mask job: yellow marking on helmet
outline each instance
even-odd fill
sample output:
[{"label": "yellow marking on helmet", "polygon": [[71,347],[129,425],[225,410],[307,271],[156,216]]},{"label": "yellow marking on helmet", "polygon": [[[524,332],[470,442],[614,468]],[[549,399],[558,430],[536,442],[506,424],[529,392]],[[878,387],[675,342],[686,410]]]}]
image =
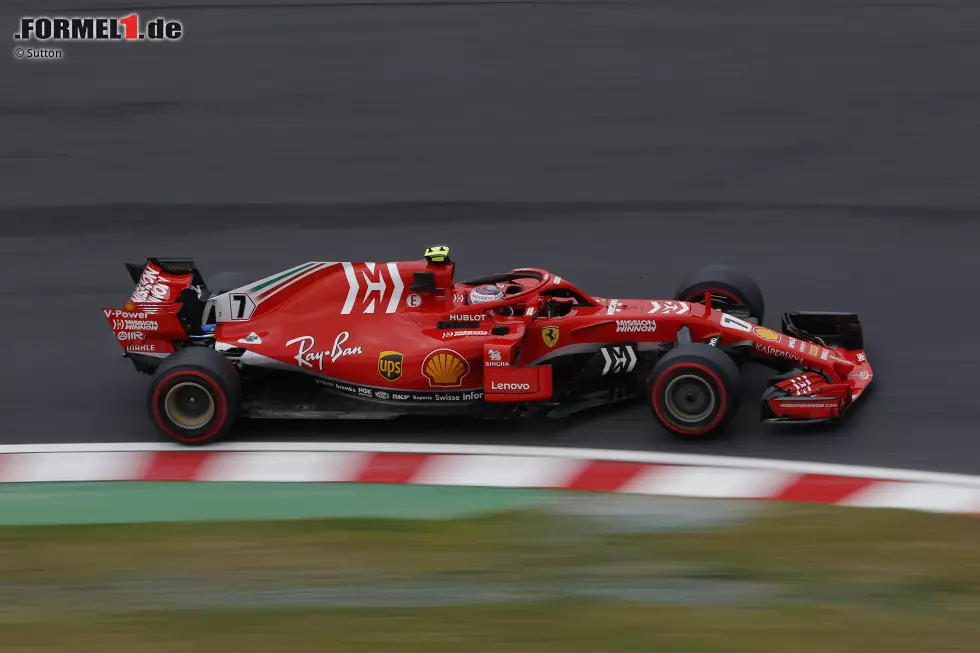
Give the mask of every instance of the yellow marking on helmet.
[{"label": "yellow marking on helmet", "polygon": [[425,249],[424,258],[425,258],[434,262],[444,262],[450,253],[450,250],[448,246],[435,246]]}]

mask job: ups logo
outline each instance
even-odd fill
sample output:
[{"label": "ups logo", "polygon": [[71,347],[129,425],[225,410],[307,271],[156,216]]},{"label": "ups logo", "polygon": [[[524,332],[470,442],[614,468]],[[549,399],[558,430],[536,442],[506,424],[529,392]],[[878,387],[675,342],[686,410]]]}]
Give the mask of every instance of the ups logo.
[{"label": "ups logo", "polygon": [[399,352],[389,351],[382,351],[379,356],[378,370],[380,375],[388,381],[393,382],[397,380],[402,376],[403,362],[403,354]]}]

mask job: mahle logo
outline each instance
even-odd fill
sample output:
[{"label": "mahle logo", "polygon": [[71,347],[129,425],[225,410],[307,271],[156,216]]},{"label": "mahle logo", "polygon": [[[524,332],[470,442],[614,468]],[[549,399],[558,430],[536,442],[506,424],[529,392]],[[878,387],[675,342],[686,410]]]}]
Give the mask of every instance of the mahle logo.
[{"label": "mahle logo", "polygon": [[382,351],[379,356],[378,370],[381,376],[390,382],[394,382],[402,376],[403,364],[403,353],[392,351]]}]

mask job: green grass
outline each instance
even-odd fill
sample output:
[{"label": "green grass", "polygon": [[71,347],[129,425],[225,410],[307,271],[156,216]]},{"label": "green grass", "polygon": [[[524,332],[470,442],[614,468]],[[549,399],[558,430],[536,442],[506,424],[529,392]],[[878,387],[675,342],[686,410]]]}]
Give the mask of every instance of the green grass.
[{"label": "green grass", "polygon": [[[775,505],[763,517],[714,531],[631,534],[609,533],[578,519],[526,512],[440,521],[340,520],[0,528],[0,652],[9,653],[56,651],[151,653],[190,650],[367,652],[372,651],[561,652],[657,650],[680,653],[710,651],[766,653],[977,651],[980,643],[980,519],[967,517],[798,505]],[[315,587],[387,583],[409,579],[455,579],[471,584],[506,583],[534,589],[550,582],[590,582],[584,578],[655,585],[665,580],[706,579],[746,581],[779,588],[765,600],[741,604],[654,605],[620,600],[573,599],[429,607],[188,609],[120,609],[100,583],[119,579],[192,578],[199,573],[231,593],[254,575],[257,583]],[[68,582],[89,583],[81,607],[66,603]]]},{"label": "green grass", "polygon": [[821,607],[777,607],[762,609],[725,609],[658,607],[613,603],[554,603],[528,606],[449,607],[441,609],[277,611],[183,613],[171,612],[121,617],[46,620],[42,622],[5,624],[0,629],[0,649],[8,653],[43,651],[166,653],[173,651],[233,651],[237,653],[265,653],[269,651],[361,653],[396,651],[407,653],[553,653],[594,653],[598,651],[668,651],[672,653],[873,653],[974,652],[980,637],[980,624],[966,616],[942,618],[935,615]]}]

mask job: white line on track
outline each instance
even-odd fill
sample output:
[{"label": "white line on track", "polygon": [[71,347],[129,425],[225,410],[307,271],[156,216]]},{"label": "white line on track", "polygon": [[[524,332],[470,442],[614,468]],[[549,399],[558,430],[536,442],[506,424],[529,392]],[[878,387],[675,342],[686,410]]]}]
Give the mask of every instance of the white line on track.
[{"label": "white line on track", "polygon": [[306,442],[258,442],[224,443],[194,448],[168,443],[88,443],[0,445],[0,454],[40,453],[193,451],[262,452],[331,452],[400,453],[501,456],[521,456],[635,462],[640,463],[752,469],[799,473],[939,484],[950,484],[980,488],[980,476],[923,471],[784,460],[620,450],[492,445],[401,443]]}]

